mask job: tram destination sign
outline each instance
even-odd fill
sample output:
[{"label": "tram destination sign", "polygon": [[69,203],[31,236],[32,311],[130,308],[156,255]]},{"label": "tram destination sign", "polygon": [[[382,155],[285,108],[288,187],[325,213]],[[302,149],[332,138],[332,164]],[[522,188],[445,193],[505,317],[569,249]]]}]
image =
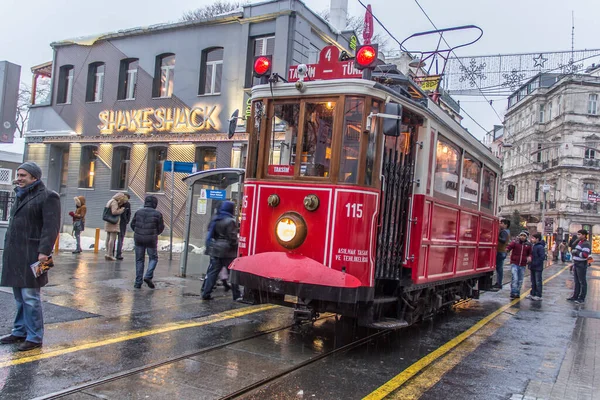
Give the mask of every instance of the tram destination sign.
[{"label": "tram destination sign", "polygon": [[[362,72],[354,67],[354,63],[352,60],[346,61],[339,61],[340,51],[336,46],[326,46],[321,51],[319,57],[319,62],[316,64],[307,64],[307,69],[306,80],[313,80],[344,79],[353,78],[362,78]],[[299,80],[297,65],[289,67],[287,80],[290,82],[295,82]]]}]

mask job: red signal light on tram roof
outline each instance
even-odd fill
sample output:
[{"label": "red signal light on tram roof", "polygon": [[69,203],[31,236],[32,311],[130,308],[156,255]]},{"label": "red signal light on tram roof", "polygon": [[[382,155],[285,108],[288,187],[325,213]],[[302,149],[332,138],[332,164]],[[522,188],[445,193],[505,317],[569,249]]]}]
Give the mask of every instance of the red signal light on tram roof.
[{"label": "red signal light on tram roof", "polygon": [[255,77],[262,77],[270,75],[271,68],[272,64],[272,56],[257,56],[254,60],[254,65],[253,69]]},{"label": "red signal light on tram roof", "polygon": [[363,45],[358,47],[356,51],[355,60],[355,68],[361,70],[367,68],[374,68],[377,62],[378,56],[378,45],[374,44],[375,45]]}]

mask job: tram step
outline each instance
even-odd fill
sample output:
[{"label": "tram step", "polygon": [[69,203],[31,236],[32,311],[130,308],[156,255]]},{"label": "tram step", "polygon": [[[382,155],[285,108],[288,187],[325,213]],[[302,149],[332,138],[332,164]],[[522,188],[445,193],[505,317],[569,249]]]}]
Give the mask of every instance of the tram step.
[{"label": "tram step", "polygon": [[385,318],[373,322],[366,326],[370,328],[379,329],[397,329],[409,326],[408,322],[404,320],[389,318]]},{"label": "tram step", "polygon": [[390,296],[388,297],[377,297],[373,299],[373,303],[376,304],[381,304],[394,303],[398,301],[398,299],[399,298]]}]

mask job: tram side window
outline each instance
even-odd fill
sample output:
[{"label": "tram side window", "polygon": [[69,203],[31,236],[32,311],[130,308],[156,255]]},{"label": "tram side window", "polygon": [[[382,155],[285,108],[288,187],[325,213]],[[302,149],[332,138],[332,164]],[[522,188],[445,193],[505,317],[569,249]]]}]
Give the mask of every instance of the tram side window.
[{"label": "tram side window", "polygon": [[269,175],[274,175],[293,176],[296,154],[296,148],[298,137],[298,129],[300,106],[298,103],[280,103],[274,105],[274,114],[272,120],[269,157],[268,163],[269,167],[268,171]]},{"label": "tram side window", "polygon": [[483,181],[481,193],[481,208],[494,213],[494,205],[496,182],[496,174],[487,168],[484,168],[483,173]]},{"label": "tram side window", "polygon": [[[377,131],[379,126],[376,118],[374,118],[371,124],[373,124],[369,133],[367,149],[366,160],[365,185],[371,185],[373,182],[373,175],[374,167],[376,159]],[[380,106],[380,102],[376,100],[373,100],[371,106],[371,113],[378,114]]]},{"label": "tram side window", "polygon": [[436,155],[436,165],[434,183],[434,192],[438,198],[455,203],[457,202],[460,160],[460,151],[452,145],[442,140],[438,140]]},{"label": "tram side window", "polygon": [[332,141],[334,117],[334,113],[336,105],[336,101],[328,101],[316,103],[306,103],[304,129],[302,148],[300,176],[317,177],[329,177],[330,173],[330,164],[332,151],[331,147]]},{"label": "tram side window", "polygon": [[340,164],[339,177],[340,182],[356,184],[357,182],[358,169],[360,145],[360,140],[363,130],[362,125],[364,110],[364,98],[350,97],[346,99],[343,136]]},{"label": "tram side window", "polygon": [[463,161],[463,168],[461,192],[461,205],[471,208],[478,209],[479,192],[479,188],[481,169],[481,163],[468,153],[465,153]]}]

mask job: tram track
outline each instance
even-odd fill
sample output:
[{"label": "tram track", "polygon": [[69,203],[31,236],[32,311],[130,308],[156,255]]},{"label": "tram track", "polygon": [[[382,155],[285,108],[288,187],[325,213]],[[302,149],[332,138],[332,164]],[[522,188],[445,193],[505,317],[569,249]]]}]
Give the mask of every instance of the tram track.
[{"label": "tram track", "polygon": [[[293,328],[297,324],[289,324],[285,326],[271,329],[253,334],[248,336],[198,350],[182,354],[168,359],[138,367],[129,370],[116,373],[100,379],[73,386],[53,393],[34,398],[33,400],[44,400],[59,399],[69,395],[79,393],[92,388],[105,384],[123,379],[140,373],[149,371],[193,357],[210,353],[227,347],[233,345],[258,338],[289,329]],[[327,315],[317,319],[317,321],[323,321],[335,317],[335,315]]]}]

